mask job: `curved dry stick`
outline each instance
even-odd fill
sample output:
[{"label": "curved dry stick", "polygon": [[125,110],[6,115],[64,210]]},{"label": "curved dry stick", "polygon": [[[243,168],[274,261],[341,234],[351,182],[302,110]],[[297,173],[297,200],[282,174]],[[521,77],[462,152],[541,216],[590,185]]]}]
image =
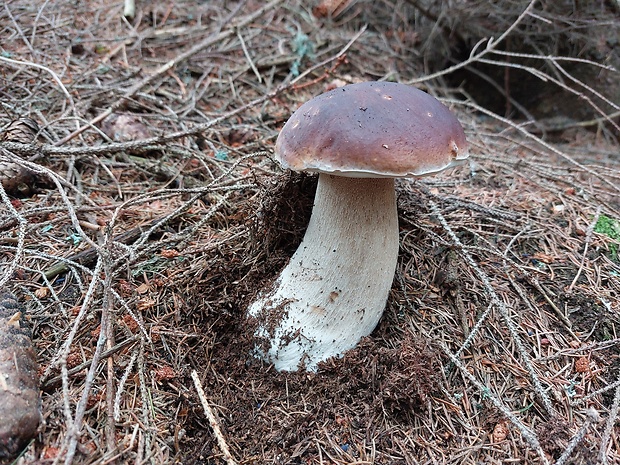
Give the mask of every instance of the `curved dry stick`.
[{"label": "curved dry stick", "polygon": [[[496,41],[492,38],[487,39],[483,39],[476,44],[472,50],[469,58],[464,61],[443,70],[411,80],[407,81],[407,84],[416,84],[428,81],[453,72],[469,65],[475,62],[488,53],[494,50],[496,46],[506,38],[530,12],[537,0],[531,0],[529,4],[514,22],[500,36]],[[478,48],[485,40],[487,41],[486,47],[478,53],[475,53]]]},{"label": "curved dry stick", "polygon": [[[620,384],[618,384],[615,393],[612,407],[610,408],[610,412],[607,420],[605,430],[601,442],[598,459],[603,465],[608,463],[607,451],[618,415],[620,408]],[[617,382],[620,383],[620,373],[619,373]]]},{"label": "curved dry stick", "polygon": [[0,60],[6,63],[14,66],[18,66],[33,67],[46,72],[50,74],[55,82],[60,88],[67,99],[71,105],[72,109],[75,109],[75,105],[70,93],[68,91],[62,82],[59,76],[51,69],[39,64],[31,62],[25,62],[11,59],[0,55]]},{"label": "curved dry stick", "polygon": [[220,428],[218,419],[209,404],[204,391],[199,377],[196,371],[192,370],[191,375],[193,381],[206,416],[212,429],[225,460],[228,465],[237,465],[237,463],[234,459],[226,442]]},{"label": "curved dry stick", "polygon": [[[95,353],[93,354],[92,363],[88,371],[84,382],[81,396],[75,408],[75,414],[68,430],[65,440],[65,445],[68,441],[67,452],[65,458],[65,465],[71,465],[76,452],[83,421],[87,408],[87,404],[92,386],[95,381],[99,363],[103,358],[103,354],[108,337],[109,330],[114,323],[111,317],[112,311],[112,297],[111,292],[112,284],[111,259],[109,251],[110,234],[106,234],[99,256],[98,264],[101,263],[101,270],[105,275],[103,298],[101,313],[100,333],[96,344]],[[63,373],[67,368],[66,363],[63,363]],[[63,389],[66,382],[63,376]],[[112,422],[112,417],[107,419]],[[98,282],[93,279],[93,283]],[[93,288],[96,286],[89,286]]]},{"label": "curved dry stick", "polygon": [[0,289],[12,278],[18,262],[24,250],[26,233],[26,226],[28,222],[14,207],[9,198],[1,183],[0,184],[0,199],[10,213],[18,222],[17,245],[15,249],[15,255],[7,268],[0,277]]}]

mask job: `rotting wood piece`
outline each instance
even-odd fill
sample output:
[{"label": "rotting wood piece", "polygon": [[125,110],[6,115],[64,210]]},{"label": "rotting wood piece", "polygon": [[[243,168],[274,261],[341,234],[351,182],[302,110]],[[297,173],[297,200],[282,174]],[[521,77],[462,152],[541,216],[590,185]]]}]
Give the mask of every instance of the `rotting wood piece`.
[{"label": "rotting wood piece", "polygon": [[40,396],[38,376],[38,366],[36,360],[36,354],[32,344],[32,334],[28,324],[25,319],[23,307],[12,294],[0,291],[0,420],[0,463],[17,455],[35,435],[41,419],[40,406]]}]

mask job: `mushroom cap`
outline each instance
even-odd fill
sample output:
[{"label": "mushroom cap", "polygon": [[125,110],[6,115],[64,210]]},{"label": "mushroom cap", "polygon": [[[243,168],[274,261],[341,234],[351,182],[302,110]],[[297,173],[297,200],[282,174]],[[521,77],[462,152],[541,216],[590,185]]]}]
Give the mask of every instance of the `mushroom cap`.
[{"label": "mushroom cap", "polygon": [[281,131],[276,142],[276,157],[284,167],[297,171],[310,171],[352,177],[414,177],[433,174],[456,164],[468,157],[468,147],[464,132],[459,122],[449,109],[427,93],[405,84],[385,82],[364,82],[338,88],[320,95],[303,104],[290,118]]}]

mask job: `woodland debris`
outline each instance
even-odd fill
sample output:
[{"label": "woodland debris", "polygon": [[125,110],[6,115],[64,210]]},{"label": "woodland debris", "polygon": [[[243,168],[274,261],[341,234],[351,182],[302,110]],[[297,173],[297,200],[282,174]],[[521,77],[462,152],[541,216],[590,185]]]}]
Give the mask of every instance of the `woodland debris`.
[{"label": "woodland debris", "polygon": [[32,334],[24,315],[23,307],[12,294],[0,291],[0,419],[0,463],[17,455],[35,435],[41,419],[38,373],[38,368],[35,351],[32,344]]},{"label": "woodland debris", "polygon": [[[34,175],[30,170],[18,163],[0,159],[0,182],[7,193],[11,195],[16,195],[27,196],[33,191]],[[26,117],[22,117],[10,123],[0,138],[1,141],[29,144],[34,142],[39,131],[39,126],[33,119]]]}]

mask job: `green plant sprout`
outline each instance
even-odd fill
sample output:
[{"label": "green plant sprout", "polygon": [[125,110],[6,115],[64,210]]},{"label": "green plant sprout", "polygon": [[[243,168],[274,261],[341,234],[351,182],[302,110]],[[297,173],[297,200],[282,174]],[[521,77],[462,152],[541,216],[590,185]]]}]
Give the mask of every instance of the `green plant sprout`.
[{"label": "green plant sprout", "polygon": [[611,258],[614,260],[618,260],[618,251],[620,243],[620,221],[617,220],[604,215],[600,215],[594,228],[594,232],[605,235],[618,243],[613,243],[609,246]]}]

